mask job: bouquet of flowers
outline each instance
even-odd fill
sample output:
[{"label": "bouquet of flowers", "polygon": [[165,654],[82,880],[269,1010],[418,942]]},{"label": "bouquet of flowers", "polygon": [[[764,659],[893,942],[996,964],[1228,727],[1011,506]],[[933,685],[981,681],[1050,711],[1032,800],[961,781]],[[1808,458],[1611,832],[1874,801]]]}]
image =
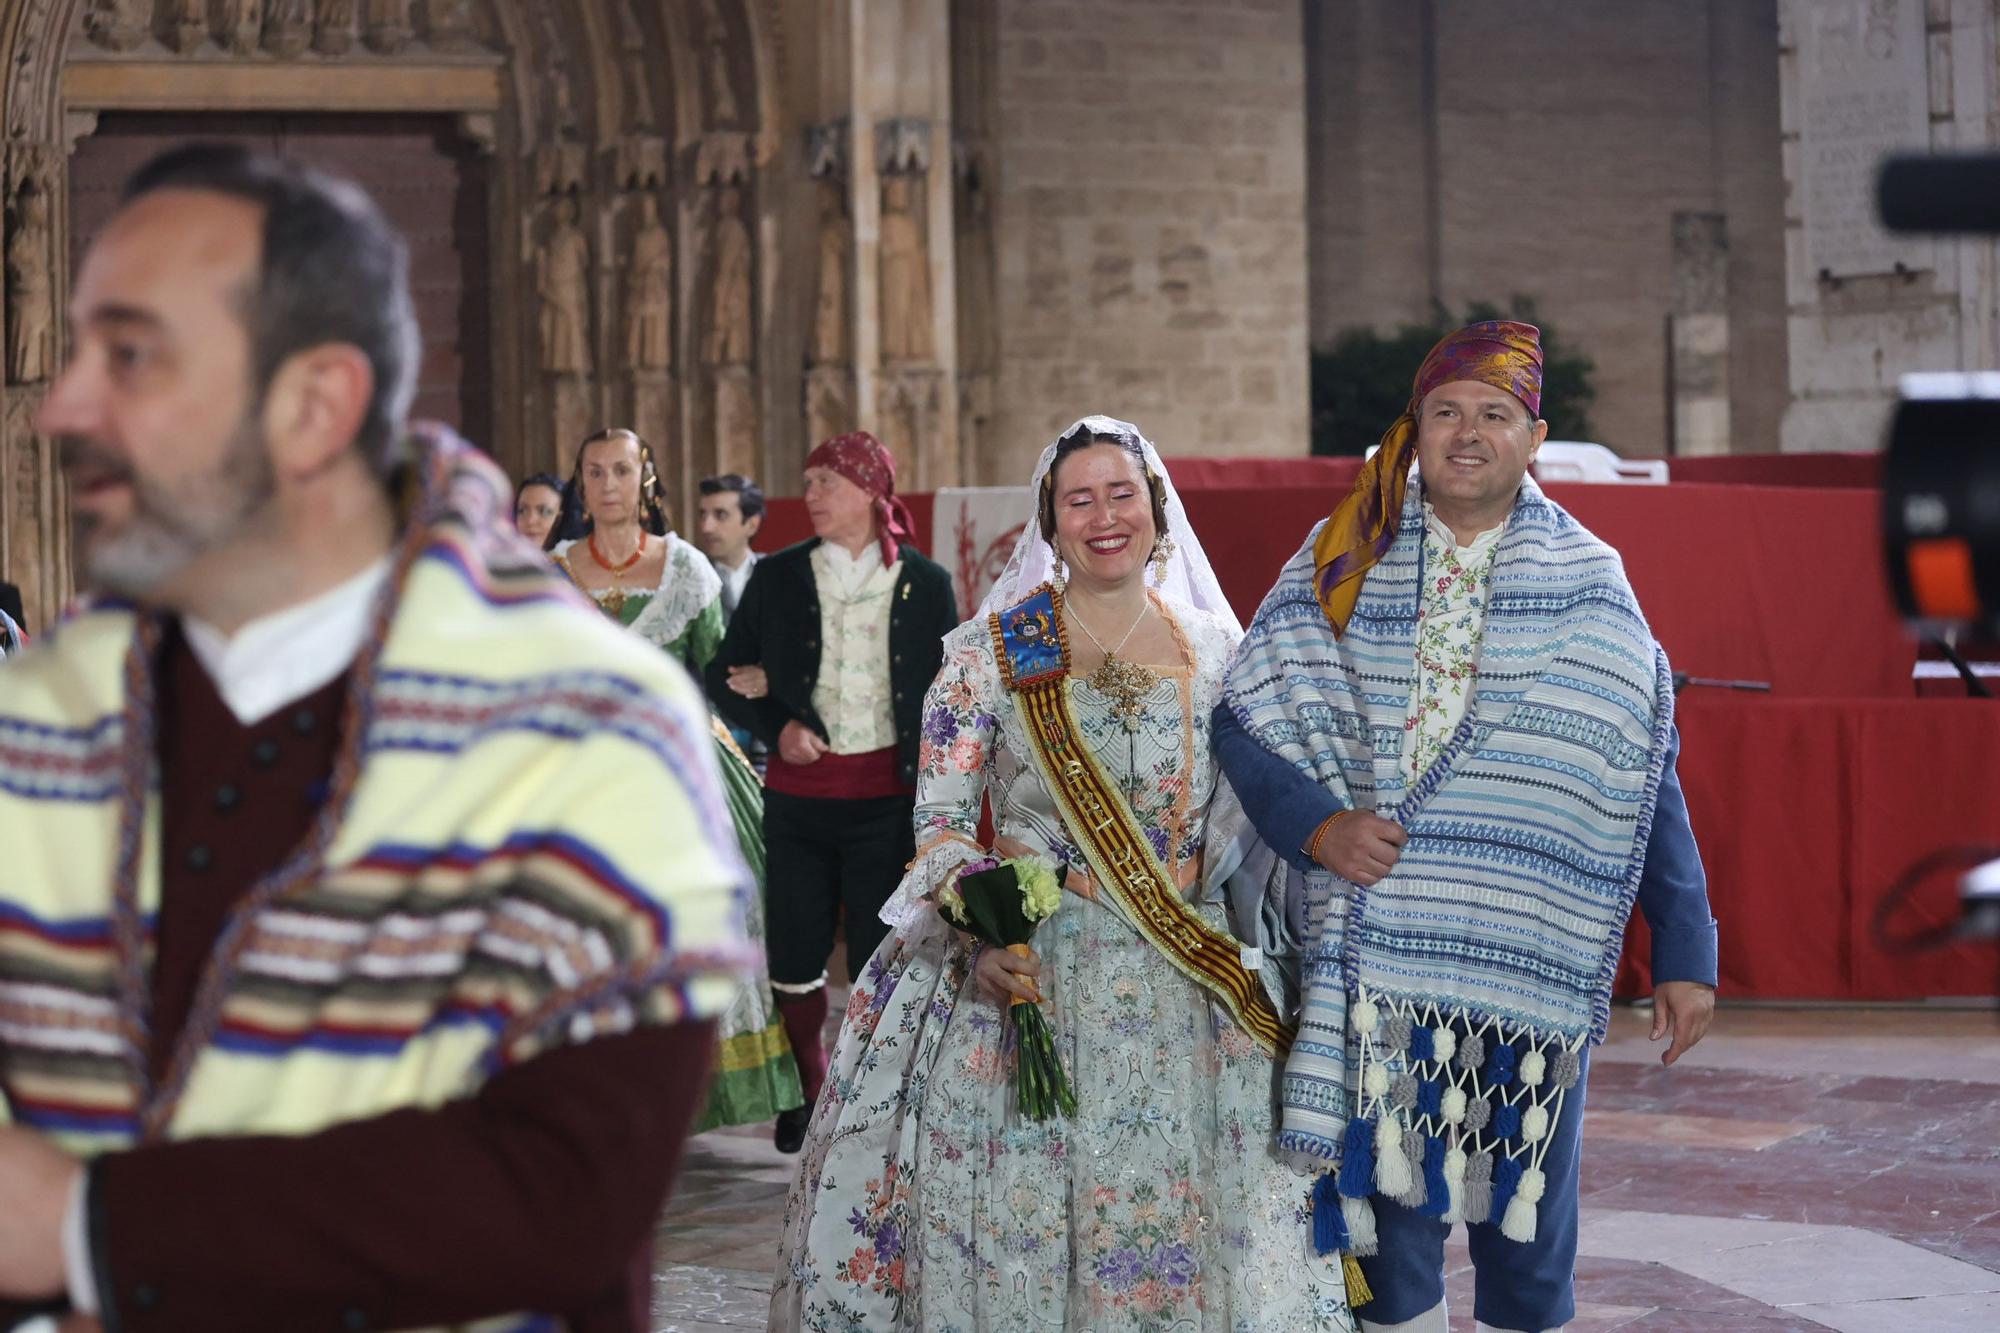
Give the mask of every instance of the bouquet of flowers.
[{"label": "bouquet of flowers", "polygon": [[[986,944],[1024,956],[1031,952],[1028,944],[1040,922],[1053,914],[1060,902],[1061,884],[1054,867],[1037,856],[1006,859],[987,858],[964,866],[956,878],[939,889],[938,902],[947,919]],[[1074,1114],[1076,1101],[1046,1019],[1036,1002],[1015,996],[1008,1007],[1008,1025],[1016,1052],[1015,1082],[1020,1112],[1033,1119],[1046,1119],[1057,1112]],[[1021,978],[1033,990],[1032,980]]]}]

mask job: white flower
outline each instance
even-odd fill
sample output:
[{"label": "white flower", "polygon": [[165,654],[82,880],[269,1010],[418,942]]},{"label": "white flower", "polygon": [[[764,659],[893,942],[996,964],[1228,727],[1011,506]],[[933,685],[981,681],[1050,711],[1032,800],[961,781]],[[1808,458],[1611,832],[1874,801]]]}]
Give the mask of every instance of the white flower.
[{"label": "white flower", "polygon": [[1018,881],[1023,895],[1024,914],[1029,921],[1041,921],[1052,915],[1060,904],[1061,886],[1053,865],[1042,858],[1033,856],[1012,859],[1009,863],[1015,867]]}]

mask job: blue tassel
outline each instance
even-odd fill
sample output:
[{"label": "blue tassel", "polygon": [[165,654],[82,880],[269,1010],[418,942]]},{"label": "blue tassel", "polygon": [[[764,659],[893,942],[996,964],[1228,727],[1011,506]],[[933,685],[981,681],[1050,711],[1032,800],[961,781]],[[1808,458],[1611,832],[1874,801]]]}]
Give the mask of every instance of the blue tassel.
[{"label": "blue tassel", "polygon": [[1408,1058],[1411,1063],[1428,1062],[1434,1058],[1433,1035],[1432,1029],[1419,1026],[1412,1029],[1408,1050]]},{"label": "blue tassel", "polygon": [[1518,1106],[1501,1102],[1495,1105],[1492,1120],[1492,1136],[1503,1141],[1513,1139],[1519,1133],[1521,1122],[1521,1113]]},{"label": "blue tassel", "polygon": [[1338,1189],[1341,1194],[1353,1198],[1365,1198],[1373,1192],[1375,1169],[1373,1146],[1375,1131],[1374,1122],[1360,1117],[1350,1119],[1345,1130],[1342,1160],[1338,1176]]},{"label": "blue tassel", "polygon": [[1517,1051],[1509,1044],[1501,1043],[1496,1045],[1488,1058],[1485,1070],[1486,1081],[1496,1087],[1505,1085],[1514,1079],[1517,1061]]},{"label": "blue tassel", "polygon": [[1449,1190],[1444,1170],[1446,1146],[1441,1138],[1432,1136],[1427,1139],[1423,1155],[1422,1170],[1426,1186],[1426,1201],[1418,1210],[1420,1214],[1433,1217],[1442,1217],[1450,1208]]},{"label": "blue tassel", "polygon": [[1344,1218],[1334,1172],[1324,1172],[1316,1179],[1312,1194],[1313,1241],[1316,1254],[1323,1257],[1351,1250],[1351,1238]]},{"label": "blue tassel", "polygon": [[1518,1187],[1523,1173],[1522,1163],[1518,1159],[1496,1152],[1493,1161],[1492,1184],[1492,1201],[1488,1218],[1497,1223],[1503,1218],[1507,1207]]},{"label": "blue tassel", "polygon": [[1421,1115],[1434,1118],[1442,1118],[1442,1086],[1439,1080],[1429,1079],[1418,1082],[1417,1092],[1417,1110]]}]

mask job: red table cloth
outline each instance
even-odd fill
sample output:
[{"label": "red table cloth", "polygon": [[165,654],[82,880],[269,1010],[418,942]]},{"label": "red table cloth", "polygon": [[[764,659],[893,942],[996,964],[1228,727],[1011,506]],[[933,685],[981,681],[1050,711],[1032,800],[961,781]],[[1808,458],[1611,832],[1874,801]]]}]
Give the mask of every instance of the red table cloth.
[{"label": "red table cloth", "polygon": [[[1873,904],[1903,867],[1937,846],[2000,839],[2000,702],[1913,698],[1914,647],[1894,612],[1881,570],[1878,492],[1853,485],[1868,470],[1865,461],[1833,460],[1803,474],[1783,460],[1710,472],[1744,477],[1809,476],[1812,486],[1676,482],[1667,486],[1552,485],[1552,496],[1621,554],[1642,606],[1677,670],[1698,676],[1771,682],[1770,695],[1727,694],[1695,687],[1681,696],[1681,772],[1720,924],[1724,995],[1781,999],[1902,999],[2000,994],[2000,947],[1967,945],[1916,958],[1889,955],[1871,937]],[[1231,604],[1246,623],[1282,565],[1352,480],[1354,459],[1168,461]],[[810,534],[798,501],[777,500],[758,546],[770,550]],[[1955,910],[1955,883],[1941,878],[1923,887],[1915,910],[1934,920]],[[910,498],[920,546],[931,548],[932,496]],[[1628,952],[1624,990],[1643,986],[1643,925],[1634,925],[1642,943]]]}]

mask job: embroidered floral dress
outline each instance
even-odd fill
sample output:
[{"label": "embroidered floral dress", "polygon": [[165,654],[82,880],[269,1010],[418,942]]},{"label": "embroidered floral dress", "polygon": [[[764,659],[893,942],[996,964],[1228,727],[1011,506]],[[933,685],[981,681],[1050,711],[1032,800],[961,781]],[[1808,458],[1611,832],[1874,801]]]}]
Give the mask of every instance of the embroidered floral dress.
[{"label": "embroidered floral dress", "polygon": [[[790,1198],[770,1325],[774,1329],[960,1332],[975,1330],[1351,1330],[1339,1266],[1312,1257],[1304,1206],[1311,1178],[1294,1173],[1272,1144],[1275,1074],[1271,1060],[1079,875],[1033,941],[1044,967],[1039,986],[1079,1103],[1074,1117],[1035,1122],[1018,1115],[999,1008],[977,988],[969,944],[940,920],[927,895],[982,850],[977,838],[983,797],[990,801],[998,839],[1079,867],[1084,864],[1038,773],[997,668],[986,623],[972,621],[947,638],[945,664],[928,697],[917,807],[919,854],[886,914],[908,916],[861,970]],[[1068,682],[1075,721],[1171,869],[1198,885],[1205,811],[1215,782],[1207,732],[1235,629],[1192,610],[1176,609],[1184,668],[1162,676],[1131,732],[1102,695],[1080,678]],[[1203,913],[1227,930],[1219,904]]]},{"label": "embroidered floral dress", "polygon": [[[692,1133],[724,1125],[761,1123],[773,1119],[779,1111],[799,1106],[803,1100],[797,1068],[781,1023],[774,1014],[767,975],[761,967],[719,1023],[716,1064],[706,1106]],[[654,590],[626,590],[614,618],[688,666],[697,679],[722,641],[721,581],[706,557],[678,536],[667,534],[668,554],[659,584]],[[724,726],[710,715],[723,787],[741,851],[762,885],[764,877],[763,810],[762,786],[752,765]],[[750,898],[746,929],[761,957],[764,950],[765,930],[761,893]],[[559,566],[569,573],[569,557],[584,544],[564,541],[551,552]],[[591,593],[609,616],[614,595],[610,589]]]}]

